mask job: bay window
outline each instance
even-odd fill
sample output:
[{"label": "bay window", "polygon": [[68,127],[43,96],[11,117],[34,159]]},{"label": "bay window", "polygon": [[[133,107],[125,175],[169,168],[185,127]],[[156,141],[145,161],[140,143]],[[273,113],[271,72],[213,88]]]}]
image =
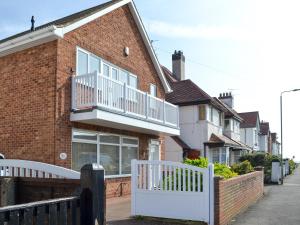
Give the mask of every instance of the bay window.
[{"label": "bay window", "polygon": [[[125,83],[130,86],[136,89],[137,89],[138,83],[137,76],[114,65],[89,52],[85,50],[78,47],[77,50],[77,63],[76,67],[77,75],[83,75],[96,72],[102,75],[103,76]],[[103,71],[100,69],[103,68]]]},{"label": "bay window", "polygon": [[138,148],[139,144],[137,138],[123,136],[111,134],[93,133],[83,131],[79,131],[73,130],[72,147],[72,169],[79,171],[82,166],[89,163],[99,163],[104,167],[106,176],[122,176],[131,174],[131,159],[138,159]]}]

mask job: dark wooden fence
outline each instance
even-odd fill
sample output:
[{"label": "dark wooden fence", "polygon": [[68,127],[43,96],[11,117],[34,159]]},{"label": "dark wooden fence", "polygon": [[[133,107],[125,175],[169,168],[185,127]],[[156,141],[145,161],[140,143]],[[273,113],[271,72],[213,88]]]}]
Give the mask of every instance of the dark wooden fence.
[{"label": "dark wooden fence", "polygon": [[84,166],[81,170],[81,176],[80,180],[81,188],[77,195],[74,196],[34,202],[23,204],[4,207],[0,208],[0,225],[93,225],[97,224],[101,225],[105,225],[105,194],[104,173],[104,169],[100,166],[96,164],[90,164]]}]

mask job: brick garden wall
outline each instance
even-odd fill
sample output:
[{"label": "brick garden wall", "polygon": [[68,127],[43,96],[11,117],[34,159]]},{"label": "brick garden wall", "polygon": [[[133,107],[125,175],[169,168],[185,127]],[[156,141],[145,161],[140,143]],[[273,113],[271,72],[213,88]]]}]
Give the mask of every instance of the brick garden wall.
[{"label": "brick garden wall", "polygon": [[256,201],[263,196],[263,189],[264,185],[263,172],[261,171],[258,171],[251,173],[226,180],[219,177],[215,177],[215,225],[224,225],[228,224],[236,215],[243,211]]}]

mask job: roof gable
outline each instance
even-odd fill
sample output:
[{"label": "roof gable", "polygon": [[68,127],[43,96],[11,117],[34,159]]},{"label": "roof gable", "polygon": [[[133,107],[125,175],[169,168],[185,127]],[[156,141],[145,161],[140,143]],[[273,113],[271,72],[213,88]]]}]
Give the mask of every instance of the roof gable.
[{"label": "roof gable", "polygon": [[91,8],[65,17],[51,22],[38,27],[33,31],[29,30],[15,35],[2,40],[0,40],[0,57],[6,55],[31,47],[57,39],[63,38],[65,34],[94,20],[118,8],[128,4],[130,11],[132,15],[144,42],[153,64],[161,81],[163,86],[166,93],[171,92],[171,88],[164,75],[155,53],[153,49],[141,19],[139,15],[133,0],[114,0]]}]

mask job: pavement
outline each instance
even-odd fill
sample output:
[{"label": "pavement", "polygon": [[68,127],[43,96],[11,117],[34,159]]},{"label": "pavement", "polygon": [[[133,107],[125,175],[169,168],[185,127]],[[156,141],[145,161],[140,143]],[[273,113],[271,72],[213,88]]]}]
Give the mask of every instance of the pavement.
[{"label": "pavement", "polygon": [[283,185],[273,185],[265,187],[265,196],[259,201],[255,204],[249,208],[243,213],[238,216],[232,221],[231,225],[300,225],[300,167],[298,167],[293,175],[286,177]]},{"label": "pavement", "polygon": [[[286,177],[284,181],[284,185],[273,185],[265,186],[264,197],[255,204],[251,206],[244,212],[233,219],[230,225],[300,225],[300,167],[298,167],[293,175]],[[188,224],[183,222],[139,217],[141,218],[130,218],[130,196],[126,197],[111,199],[107,199],[107,225],[165,225]],[[195,224],[202,224],[200,223],[192,223]]]}]

